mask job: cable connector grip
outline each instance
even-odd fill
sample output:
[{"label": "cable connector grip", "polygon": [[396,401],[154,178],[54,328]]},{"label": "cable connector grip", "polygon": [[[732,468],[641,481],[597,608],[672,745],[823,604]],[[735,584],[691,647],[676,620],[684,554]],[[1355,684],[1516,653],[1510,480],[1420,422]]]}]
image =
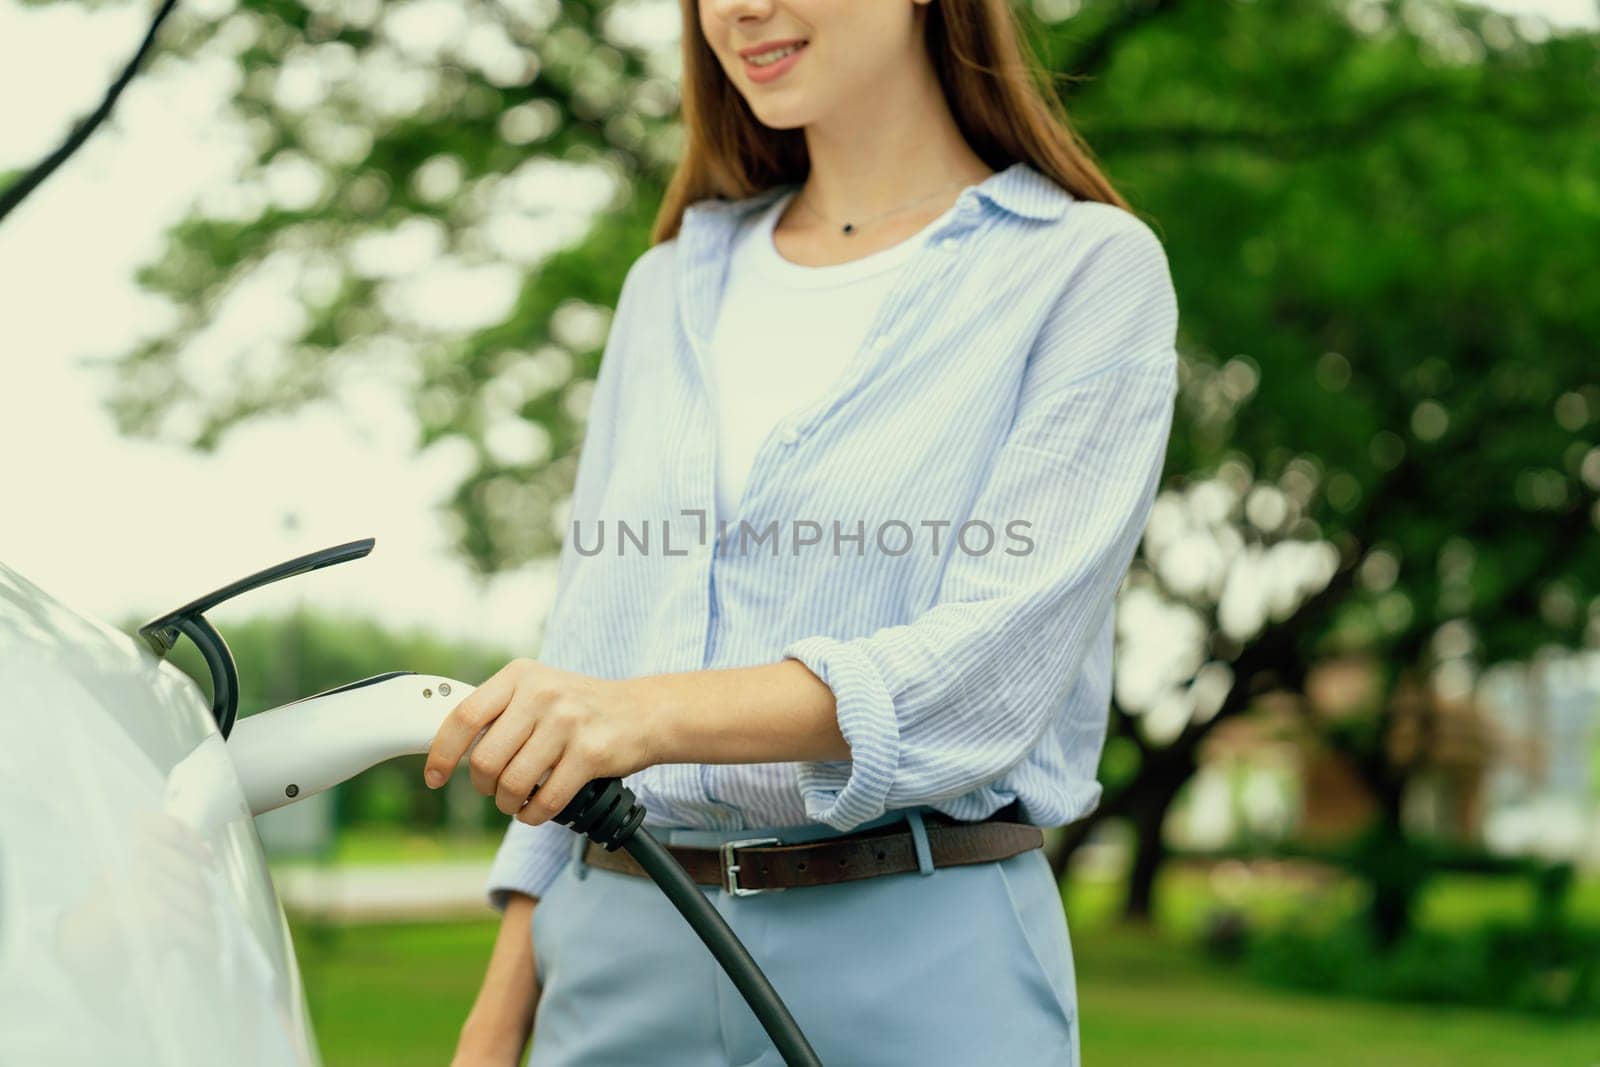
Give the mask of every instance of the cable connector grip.
[{"label": "cable connector grip", "polygon": [[555,818],[557,822],[585,835],[613,853],[630,839],[645,817],[646,811],[633,794],[619,779],[614,777],[593,780],[585,784]]}]

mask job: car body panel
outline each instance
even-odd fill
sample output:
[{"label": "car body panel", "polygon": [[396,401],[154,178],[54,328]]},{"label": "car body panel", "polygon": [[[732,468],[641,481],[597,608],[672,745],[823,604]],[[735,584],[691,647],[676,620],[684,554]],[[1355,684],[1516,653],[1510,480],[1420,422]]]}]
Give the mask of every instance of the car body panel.
[{"label": "car body panel", "polygon": [[293,946],[259,838],[207,699],[191,679],[140,641],[71,608],[0,563],[0,1060],[6,1063],[183,1067],[320,1067]]}]

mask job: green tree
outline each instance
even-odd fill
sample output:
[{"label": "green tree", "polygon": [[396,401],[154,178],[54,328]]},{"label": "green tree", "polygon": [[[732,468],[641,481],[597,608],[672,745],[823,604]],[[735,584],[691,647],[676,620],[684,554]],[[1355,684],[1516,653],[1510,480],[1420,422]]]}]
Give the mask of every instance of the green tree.
[{"label": "green tree", "polygon": [[[1127,912],[1144,917],[1162,854],[1161,823],[1209,731],[1271,689],[1298,693],[1318,657],[1356,648],[1379,653],[1388,673],[1373,711],[1329,731],[1328,740],[1350,754],[1378,799],[1381,816],[1357,855],[1372,883],[1375,932],[1390,942],[1405,928],[1417,879],[1386,877],[1411,850],[1399,814],[1409,770],[1387,750],[1396,688],[1407,674],[1456,683],[1484,665],[1596,639],[1600,562],[1595,337],[1600,335],[1600,142],[1581,133],[1597,126],[1595,37],[1544,38],[1501,16],[1441,3],[1187,5],[1145,26],[1077,100],[1078,118],[1165,238],[1180,291],[1186,358],[1179,425],[1169,463],[1172,522],[1152,529],[1132,582],[1191,614],[1206,637],[1186,684],[1193,714],[1149,722],[1148,708],[1121,708],[1111,754],[1120,778],[1098,815],[1130,816],[1140,842]],[[1313,593],[1290,582],[1307,543],[1335,548],[1328,584]]]}]

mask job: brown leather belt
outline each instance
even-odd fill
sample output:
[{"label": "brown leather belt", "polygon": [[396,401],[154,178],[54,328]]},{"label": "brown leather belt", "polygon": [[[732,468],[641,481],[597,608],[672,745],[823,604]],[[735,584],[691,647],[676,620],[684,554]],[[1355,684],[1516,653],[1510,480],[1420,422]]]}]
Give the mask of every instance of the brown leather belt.
[{"label": "brown leather belt", "polygon": [[[805,843],[775,844],[770,836],[733,840],[717,846],[665,845],[697,884],[720,887],[736,895],[833,883],[919,870],[913,834],[904,822],[888,826]],[[933,811],[922,813],[934,868],[1001,860],[1043,845],[1041,828],[1017,821],[1015,802],[981,822],[963,822]],[[584,862],[599,868],[647,878],[644,871],[626,850],[610,851],[590,840],[583,853]]]}]

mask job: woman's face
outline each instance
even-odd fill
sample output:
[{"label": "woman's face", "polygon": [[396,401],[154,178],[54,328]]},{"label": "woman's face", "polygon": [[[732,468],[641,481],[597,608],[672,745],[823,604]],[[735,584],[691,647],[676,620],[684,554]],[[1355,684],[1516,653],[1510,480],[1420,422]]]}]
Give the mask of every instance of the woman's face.
[{"label": "woman's face", "polygon": [[[815,123],[848,108],[857,111],[893,96],[883,90],[895,81],[906,78],[913,62],[925,59],[919,10],[926,0],[696,0],[703,34],[725,72],[762,123],[773,128],[793,128]],[[797,52],[783,57],[784,46],[800,45]]]}]

